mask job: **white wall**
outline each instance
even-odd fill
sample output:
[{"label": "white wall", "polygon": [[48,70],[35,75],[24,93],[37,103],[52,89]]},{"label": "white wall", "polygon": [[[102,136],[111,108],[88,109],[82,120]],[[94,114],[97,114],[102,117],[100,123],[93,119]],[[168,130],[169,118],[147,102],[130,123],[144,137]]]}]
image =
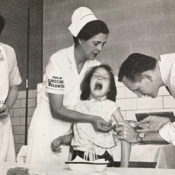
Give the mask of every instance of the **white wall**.
[{"label": "white wall", "polygon": [[71,22],[71,15],[76,8],[80,6],[86,6],[92,9],[98,18],[104,20],[109,27],[110,33],[107,44],[102,52],[99,56],[100,60],[111,65],[116,75],[117,75],[120,64],[131,52],[142,52],[157,57],[161,54],[175,51],[175,15],[175,0],[43,0],[43,71],[51,55],[51,54],[60,49],[72,45],[72,37],[67,28]]}]

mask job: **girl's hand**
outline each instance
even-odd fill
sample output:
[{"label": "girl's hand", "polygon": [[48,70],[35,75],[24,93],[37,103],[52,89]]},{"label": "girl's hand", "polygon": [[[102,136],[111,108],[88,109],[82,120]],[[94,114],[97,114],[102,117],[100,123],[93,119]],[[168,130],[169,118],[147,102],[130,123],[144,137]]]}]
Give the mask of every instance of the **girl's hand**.
[{"label": "girl's hand", "polygon": [[61,151],[61,147],[60,147],[62,144],[62,137],[57,137],[59,138],[54,139],[51,144],[51,148],[53,152],[55,152],[60,153]]},{"label": "girl's hand", "polygon": [[111,124],[107,122],[103,119],[101,117],[95,116],[94,115],[92,122],[92,124],[95,130],[98,131],[105,132],[109,132],[112,128]]}]

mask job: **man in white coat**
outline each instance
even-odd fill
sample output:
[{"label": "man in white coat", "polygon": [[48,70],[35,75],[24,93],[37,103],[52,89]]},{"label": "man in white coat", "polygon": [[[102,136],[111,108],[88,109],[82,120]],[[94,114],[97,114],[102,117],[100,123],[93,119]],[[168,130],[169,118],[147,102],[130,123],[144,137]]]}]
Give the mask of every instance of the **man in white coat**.
[{"label": "man in white coat", "polygon": [[[156,59],[152,57],[138,53],[130,54],[127,59],[123,63],[120,68],[118,76],[120,81],[122,81],[126,87],[139,96],[149,96],[154,98],[158,95],[159,87],[165,86],[171,95],[175,98],[175,53],[160,55],[160,59]],[[116,129],[119,134],[119,138],[133,143],[142,142],[149,142],[156,141],[154,142],[164,141],[175,145],[175,122],[171,122],[164,118],[157,116],[148,116],[143,122],[140,126],[143,128],[140,133],[133,130],[133,128],[126,124],[120,122],[120,126]]]}]

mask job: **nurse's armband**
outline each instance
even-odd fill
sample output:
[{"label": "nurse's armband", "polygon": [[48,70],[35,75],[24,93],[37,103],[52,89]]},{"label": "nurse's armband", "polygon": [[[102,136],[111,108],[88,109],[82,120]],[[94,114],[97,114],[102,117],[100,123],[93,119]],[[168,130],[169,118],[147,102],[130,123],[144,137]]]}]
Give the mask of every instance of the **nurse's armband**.
[{"label": "nurse's armband", "polygon": [[59,76],[50,76],[52,77],[47,77],[46,81],[46,85],[47,91],[53,93],[51,92],[61,94],[64,92],[64,82],[63,77]]}]

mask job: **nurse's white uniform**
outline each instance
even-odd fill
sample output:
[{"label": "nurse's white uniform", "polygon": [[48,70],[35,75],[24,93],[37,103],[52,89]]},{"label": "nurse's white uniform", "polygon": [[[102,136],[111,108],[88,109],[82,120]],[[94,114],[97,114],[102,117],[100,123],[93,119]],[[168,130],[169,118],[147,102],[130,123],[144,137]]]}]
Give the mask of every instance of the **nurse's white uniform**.
[{"label": "nurse's white uniform", "polygon": [[48,98],[48,93],[59,94],[64,94],[63,105],[68,108],[74,110],[76,105],[80,99],[80,84],[83,78],[86,71],[92,67],[100,64],[100,62],[96,60],[90,61],[86,61],[82,70],[80,74],[78,74],[74,56],[74,46],[61,50],[52,55],[48,64],[46,68],[46,72],[44,76],[43,86],[39,103],[35,111],[30,125],[29,132],[27,162],[31,164],[40,163],[48,163],[54,165],[54,164],[58,166],[66,161],[67,161],[69,150],[62,150],[62,154],[53,153],[51,149],[51,143],[55,138],[65,134],[70,130],[71,124],[72,123],[59,120],[52,117],[49,105]]},{"label": "nurse's white uniform", "polygon": [[[18,68],[16,59],[16,55],[14,49],[11,47],[3,43],[0,43],[0,90],[1,88],[0,95],[0,103],[1,105],[6,102],[5,101],[8,95],[9,89],[9,87],[20,84],[22,80],[21,79]],[[10,119],[10,115],[8,115],[7,118],[3,119],[0,119],[0,162],[2,161],[15,162],[15,154],[14,141],[13,136],[11,123]]]}]

